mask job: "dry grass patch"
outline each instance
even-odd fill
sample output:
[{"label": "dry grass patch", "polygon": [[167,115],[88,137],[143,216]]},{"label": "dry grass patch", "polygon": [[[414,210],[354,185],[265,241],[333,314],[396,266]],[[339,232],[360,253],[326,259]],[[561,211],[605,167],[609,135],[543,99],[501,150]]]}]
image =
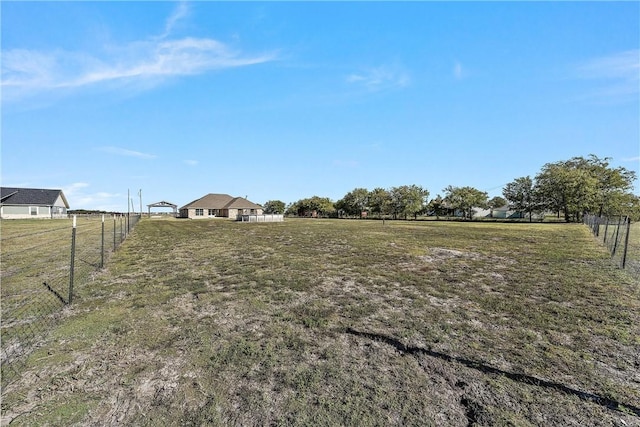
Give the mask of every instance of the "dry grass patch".
[{"label": "dry grass patch", "polygon": [[[610,266],[608,258],[582,226],[525,224],[502,225],[469,223],[295,220],[276,224],[245,224],[222,221],[142,221],[102,275],[79,291],[78,301],[47,342],[46,355],[57,361],[49,364],[41,352],[30,357],[22,381],[3,391],[3,418],[17,425],[75,423],[86,425],[431,425],[588,425],[599,419],[604,425],[639,424],[640,409],[640,289],[630,276]],[[53,377],[67,385],[56,390],[49,387]],[[38,389],[50,390],[45,394],[33,394]]]}]

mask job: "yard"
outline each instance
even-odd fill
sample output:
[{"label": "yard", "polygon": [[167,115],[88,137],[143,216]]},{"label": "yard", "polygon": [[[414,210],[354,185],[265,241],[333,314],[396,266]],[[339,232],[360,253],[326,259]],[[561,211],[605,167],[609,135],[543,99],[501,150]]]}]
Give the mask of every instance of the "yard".
[{"label": "yard", "polygon": [[636,222],[631,224],[629,232],[628,250],[626,260],[626,268],[631,272],[633,276],[640,279],[640,222]]},{"label": "yard", "polygon": [[100,274],[78,287],[73,305],[63,310],[60,320],[28,358],[22,377],[2,390],[2,424],[25,425],[432,425],[436,426],[499,425],[640,425],[640,284],[626,272],[617,269],[586,226],[575,224],[515,224],[338,220],[293,220],[269,224],[162,219],[142,220]]}]

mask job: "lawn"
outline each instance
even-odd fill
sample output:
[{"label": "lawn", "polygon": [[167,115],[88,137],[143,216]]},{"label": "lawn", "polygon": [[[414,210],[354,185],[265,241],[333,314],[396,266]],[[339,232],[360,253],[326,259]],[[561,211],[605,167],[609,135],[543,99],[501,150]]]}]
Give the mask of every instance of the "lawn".
[{"label": "lawn", "polygon": [[[23,356],[39,345],[42,338],[54,325],[62,308],[69,298],[71,281],[70,274],[73,233],[73,223],[72,219],[38,220],[0,220],[0,242],[2,262],[1,277],[2,321],[0,338],[2,343],[2,386],[12,381],[19,372],[20,366]],[[77,218],[75,232],[74,269],[74,283],[84,284],[91,280],[117,244],[121,243],[126,231],[124,218],[105,218],[104,229],[104,243],[102,237],[103,224],[100,216],[85,216]]]},{"label": "lawn", "polygon": [[577,224],[507,224],[424,221],[288,220],[283,223],[253,224],[214,220],[144,219],[109,261],[105,270],[76,289],[76,297],[39,348],[29,355],[21,378],[2,390],[3,424],[22,425],[432,425],[436,426],[499,425],[640,425],[640,284],[627,273],[616,268],[585,226]]},{"label": "lawn", "polygon": [[625,268],[629,270],[634,277],[640,279],[640,222],[636,222],[631,224],[629,231],[628,247],[626,259],[626,264]]}]

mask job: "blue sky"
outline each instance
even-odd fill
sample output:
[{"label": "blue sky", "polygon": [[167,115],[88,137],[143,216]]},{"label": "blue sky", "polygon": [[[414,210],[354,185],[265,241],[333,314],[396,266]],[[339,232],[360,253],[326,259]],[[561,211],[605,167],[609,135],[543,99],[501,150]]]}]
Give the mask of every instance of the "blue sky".
[{"label": "blue sky", "polygon": [[518,177],[536,174],[545,163],[593,154],[613,158],[612,165],[640,172],[640,2],[311,2],[1,2],[2,40],[2,186],[63,188],[72,208],[127,210],[127,189],[139,211],[138,190],[142,190],[143,205],[163,200],[183,205],[208,193],[227,193],[260,203],[277,198],[287,203],[315,195],[337,200],[353,189],[417,184],[427,188],[433,198],[447,186],[472,186],[497,196],[504,185]]}]

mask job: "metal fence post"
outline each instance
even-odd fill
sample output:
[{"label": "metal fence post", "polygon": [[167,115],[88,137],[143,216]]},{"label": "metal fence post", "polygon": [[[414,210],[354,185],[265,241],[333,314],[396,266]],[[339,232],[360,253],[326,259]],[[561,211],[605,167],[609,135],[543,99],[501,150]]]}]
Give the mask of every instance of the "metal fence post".
[{"label": "metal fence post", "polygon": [[104,266],[104,249],[105,229],[105,218],[103,213],[102,217],[102,221],[101,240],[101,262],[100,267],[103,268]]},{"label": "metal fence post", "polygon": [[621,216],[618,220],[618,221],[615,233],[614,242],[614,243],[611,256],[613,258],[617,250],[618,242],[619,238],[620,222],[620,221]]},{"label": "metal fence post", "polygon": [[72,241],[71,246],[70,274],[69,291],[68,299],[67,304],[71,305],[73,296],[74,272],[75,247],[76,241],[76,215],[73,215]]},{"label": "metal fence post", "polygon": [[627,215],[626,222],[626,233],[622,260],[621,265],[622,269],[624,269],[626,264],[627,252],[629,241],[630,230],[631,222],[630,218]]},{"label": "metal fence post", "polygon": [[116,247],[116,216],[114,213],[113,218],[113,250],[115,253]]}]

